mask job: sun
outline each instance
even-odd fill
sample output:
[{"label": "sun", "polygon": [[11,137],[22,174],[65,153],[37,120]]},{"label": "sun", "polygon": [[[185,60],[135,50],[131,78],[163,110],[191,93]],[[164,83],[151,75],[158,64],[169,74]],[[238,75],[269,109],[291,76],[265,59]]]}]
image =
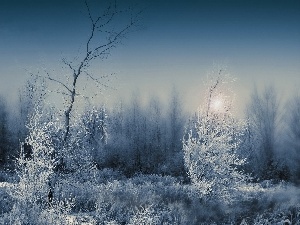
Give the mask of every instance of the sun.
[{"label": "sun", "polygon": [[213,111],[218,112],[222,111],[224,107],[224,103],[223,103],[222,99],[216,98],[218,99],[213,99],[211,103],[211,107]]}]

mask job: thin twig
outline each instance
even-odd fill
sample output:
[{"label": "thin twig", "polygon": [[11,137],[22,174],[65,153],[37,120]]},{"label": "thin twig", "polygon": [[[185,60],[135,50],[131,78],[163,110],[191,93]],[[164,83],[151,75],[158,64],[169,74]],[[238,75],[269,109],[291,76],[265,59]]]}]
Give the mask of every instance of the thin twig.
[{"label": "thin twig", "polygon": [[64,87],[71,93],[73,92],[65,85],[65,84],[60,81],[53,78],[49,76],[47,78],[52,81],[56,82],[60,84]]}]

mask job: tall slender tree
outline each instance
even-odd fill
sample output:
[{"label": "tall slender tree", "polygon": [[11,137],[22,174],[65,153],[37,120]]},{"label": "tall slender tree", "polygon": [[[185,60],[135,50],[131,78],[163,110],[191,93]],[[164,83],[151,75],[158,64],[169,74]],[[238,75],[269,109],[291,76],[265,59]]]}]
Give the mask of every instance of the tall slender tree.
[{"label": "tall slender tree", "polygon": [[[107,86],[104,81],[105,79],[110,77],[113,74],[105,75],[95,76],[89,72],[89,68],[94,61],[98,60],[104,60],[109,56],[111,52],[126,36],[138,22],[139,13],[135,13],[130,9],[122,10],[118,8],[116,1],[112,1],[102,14],[95,16],[91,7],[87,0],[86,0],[85,4],[90,22],[90,29],[88,37],[85,43],[85,47],[81,57],[79,55],[78,60],[71,60],[63,59],[63,63],[69,68],[70,72],[66,79],[70,83],[62,81],[62,78],[56,79],[47,72],[48,79],[59,84],[63,90],[62,92],[66,97],[64,114],[65,126],[65,131],[63,137],[63,141],[66,142],[70,132],[70,123],[72,116],[71,116],[78,96],[82,96],[79,89],[79,83],[81,82],[79,78],[84,77],[88,79],[99,88]],[[121,16],[123,14],[130,15],[130,18],[123,20]],[[117,30],[113,29],[111,25],[116,22],[118,23]]]}]

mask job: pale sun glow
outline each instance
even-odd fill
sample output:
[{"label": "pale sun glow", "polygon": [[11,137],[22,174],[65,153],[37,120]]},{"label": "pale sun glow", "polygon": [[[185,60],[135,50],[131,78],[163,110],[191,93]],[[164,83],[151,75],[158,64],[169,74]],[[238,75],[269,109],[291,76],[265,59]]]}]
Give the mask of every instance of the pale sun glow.
[{"label": "pale sun glow", "polygon": [[221,99],[215,99],[213,100],[212,101],[211,106],[213,111],[221,111],[223,108],[224,103],[223,102]]}]

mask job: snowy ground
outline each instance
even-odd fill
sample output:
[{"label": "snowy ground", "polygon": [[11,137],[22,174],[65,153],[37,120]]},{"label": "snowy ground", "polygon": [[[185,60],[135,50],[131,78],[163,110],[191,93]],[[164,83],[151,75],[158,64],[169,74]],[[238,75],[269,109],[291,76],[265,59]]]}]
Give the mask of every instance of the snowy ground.
[{"label": "snowy ground", "polygon": [[[235,224],[278,224],[299,224],[300,220],[300,188],[285,183],[275,184],[270,184],[265,188],[258,184],[241,187],[240,191],[244,196],[248,196],[248,199],[242,199],[234,205],[228,206],[223,205],[217,202],[203,202],[201,198],[197,198],[197,192],[192,185],[183,185],[174,178],[154,175],[141,175],[131,178],[126,178],[114,174],[111,179],[106,181],[99,179],[98,183],[87,182],[81,183],[71,183],[71,180],[66,179],[63,184],[62,194],[66,196],[70,196],[74,198],[75,204],[71,211],[60,216],[59,221],[69,225],[82,224],[161,224],[198,224],[201,222],[205,224],[219,223],[228,224],[232,222]],[[9,206],[13,201],[9,194],[10,190],[14,188],[16,184],[5,182],[0,182],[0,204],[2,211],[0,215],[0,224],[2,219],[12,214],[17,212],[8,212]],[[41,211],[41,215],[47,214],[51,215],[51,210],[56,213],[55,209],[48,208]],[[43,224],[49,224],[46,219]],[[108,171],[105,172],[107,177]]]}]

